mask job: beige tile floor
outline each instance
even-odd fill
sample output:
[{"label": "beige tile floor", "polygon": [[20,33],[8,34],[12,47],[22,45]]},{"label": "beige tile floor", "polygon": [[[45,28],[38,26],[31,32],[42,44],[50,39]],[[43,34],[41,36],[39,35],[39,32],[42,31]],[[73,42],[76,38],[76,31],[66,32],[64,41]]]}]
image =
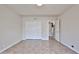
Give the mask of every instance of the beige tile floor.
[{"label": "beige tile floor", "polygon": [[76,52],[75,52],[63,45],[56,41],[57,40],[52,39],[50,40],[25,40],[10,48],[3,52],[1,53],[4,54],[76,54]]}]

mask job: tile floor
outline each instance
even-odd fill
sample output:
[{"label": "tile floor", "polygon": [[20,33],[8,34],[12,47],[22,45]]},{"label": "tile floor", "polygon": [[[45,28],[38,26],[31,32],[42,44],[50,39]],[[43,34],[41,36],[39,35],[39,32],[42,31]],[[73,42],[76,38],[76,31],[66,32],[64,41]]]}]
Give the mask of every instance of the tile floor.
[{"label": "tile floor", "polygon": [[19,43],[12,47],[1,53],[2,54],[76,54],[76,52],[75,52],[63,45],[56,41],[57,40],[52,39],[50,40],[25,40]]}]

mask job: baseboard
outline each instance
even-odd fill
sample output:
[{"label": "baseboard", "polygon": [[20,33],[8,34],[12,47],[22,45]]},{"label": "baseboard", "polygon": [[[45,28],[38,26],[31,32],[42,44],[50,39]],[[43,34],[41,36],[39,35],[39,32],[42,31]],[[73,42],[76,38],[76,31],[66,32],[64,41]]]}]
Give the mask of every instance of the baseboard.
[{"label": "baseboard", "polygon": [[0,53],[1,53],[6,50],[13,46],[22,41],[23,40],[18,40],[20,41],[17,41],[14,43],[1,50]]},{"label": "baseboard", "polygon": [[79,51],[76,50],[66,44],[62,42],[59,42],[62,44],[66,46],[72,50],[79,54]]}]

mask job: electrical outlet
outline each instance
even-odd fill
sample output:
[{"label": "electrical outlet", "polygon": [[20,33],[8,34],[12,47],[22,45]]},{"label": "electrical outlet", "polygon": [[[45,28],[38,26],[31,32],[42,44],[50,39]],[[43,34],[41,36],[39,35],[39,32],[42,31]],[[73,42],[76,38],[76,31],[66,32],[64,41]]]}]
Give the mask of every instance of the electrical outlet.
[{"label": "electrical outlet", "polygon": [[74,48],[74,45],[71,45],[72,48]]}]

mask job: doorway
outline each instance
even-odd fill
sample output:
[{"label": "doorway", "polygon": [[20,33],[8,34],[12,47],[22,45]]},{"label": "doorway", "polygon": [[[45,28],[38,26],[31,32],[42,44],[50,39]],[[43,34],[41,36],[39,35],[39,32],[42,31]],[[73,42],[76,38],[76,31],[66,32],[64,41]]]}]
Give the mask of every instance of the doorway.
[{"label": "doorway", "polygon": [[49,22],[49,39],[52,38],[50,39],[54,39],[58,41],[59,41],[59,37],[60,31],[59,32],[60,27],[59,29],[60,24],[60,20],[58,19],[50,21]]}]

